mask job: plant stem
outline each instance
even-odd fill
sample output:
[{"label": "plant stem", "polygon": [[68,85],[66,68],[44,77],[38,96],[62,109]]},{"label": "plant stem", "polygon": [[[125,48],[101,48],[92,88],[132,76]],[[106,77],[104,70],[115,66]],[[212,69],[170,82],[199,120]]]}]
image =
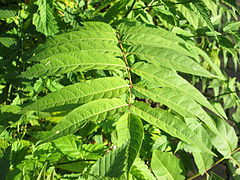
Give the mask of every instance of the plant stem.
[{"label": "plant stem", "polygon": [[[225,161],[225,157],[224,157],[220,159],[216,162],[210,167],[205,170],[205,173],[207,173],[207,171],[208,171],[218,164],[222,162],[224,159]],[[195,175],[187,179],[187,180],[191,180],[195,178],[196,178],[202,174],[199,173]],[[240,147],[236,149],[229,154],[231,155],[236,152],[240,150]]]},{"label": "plant stem", "polygon": [[119,40],[119,44],[121,51],[123,55],[124,62],[125,62],[128,74],[128,78],[130,82],[130,86],[129,91],[130,95],[129,96],[129,100],[128,104],[131,104],[132,92],[133,83],[132,82],[131,73],[128,61],[127,60],[127,54],[124,50],[122,43],[120,39],[120,37],[121,36],[117,35]]}]

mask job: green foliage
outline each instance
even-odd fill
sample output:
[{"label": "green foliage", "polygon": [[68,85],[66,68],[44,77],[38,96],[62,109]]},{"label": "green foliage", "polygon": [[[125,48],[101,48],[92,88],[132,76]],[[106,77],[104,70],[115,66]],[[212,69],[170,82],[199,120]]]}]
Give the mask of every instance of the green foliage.
[{"label": "green foliage", "polygon": [[236,74],[239,66],[240,29],[238,4],[232,1],[208,0],[187,1],[179,0],[162,1],[134,0],[129,1],[61,0],[33,0],[20,3],[13,1],[0,1],[0,24],[2,28],[0,36],[0,154],[0,179],[147,179],[193,179],[204,174],[207,179],[224,179],[210,170],[220,163],[226,167],[228,178],[239,178],[239,154],[238,150],[239,122],[239,78]]}]

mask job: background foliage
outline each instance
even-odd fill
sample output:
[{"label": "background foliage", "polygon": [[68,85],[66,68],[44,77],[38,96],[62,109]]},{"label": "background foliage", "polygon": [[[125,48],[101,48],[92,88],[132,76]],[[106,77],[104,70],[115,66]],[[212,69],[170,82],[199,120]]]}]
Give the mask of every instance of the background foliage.
[{"label": "background foliage", "polygon": [[[0,179],[187,179],[193,179],[200,176],[204,179],[239,179],[240,159],[238,145],[240,115],[239,98],[239,55],[240,39],[239,2],[234,0],[200,0],[196,1],[178,0],[125,0],[30,0],[26,1],[0,0],[0,109]],[[76,58],[83,59],[77,67],[59,69],[59,62],[69,65],[76,63]],[[101,38],[93,42],[88,39],[80,44],[73,43],[85,37]],[[78,52],[85,49],[90,50],[99,50],[99,52],[85,53]],[[190,84],[194,85],[207,99],[210,104]],[[97,65],[82,65],[86,60],[89,64],[102,63]],[[74,119],[80,124],[75,125],[71,124]],[[205,106],[205,112],[200,105]],[[163,58],[158,59],[160,53]]]}]

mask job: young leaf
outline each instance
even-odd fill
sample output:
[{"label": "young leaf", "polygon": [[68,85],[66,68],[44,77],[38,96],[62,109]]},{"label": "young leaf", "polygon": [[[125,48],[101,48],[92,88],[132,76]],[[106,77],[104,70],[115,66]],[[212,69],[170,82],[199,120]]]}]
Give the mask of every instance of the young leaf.
[{"label": "young leaf", "polygon": [[53,93],[49,94],[26,107],[22,109],[22,112],[29,111],[29,110],[40,111],[44,110],[47,111],[65,110],[68,108],[63,106],[69,104],[71,105],[76,104],[80,105],[88,102],[94,100],[104,98],[110,98],[117,97],[127,92],[129,86],[126,81],[119,77],[105,77],[107,78],[102,78],[96,79],[74,84],[63,88]]},{"label": "young leaf", "polygon": [[131,111],[136,114],[150,124],[155,126],[161,129],[169,134],[174,137],[176,137],[186,142],[187,143],[196,147],[200,150],[210,154],[214,154],[209,149],[198,137],[182,120],[166,111],[159,108],[152,108],[145,104],[145,103],[138,102],[131,106]]},{"label": "young leaf", "polygon": [[154,150],[151,162],[151,166],[152,170],[157,178],[157,179],[166,180],[183,180],[185,179],[183,175],[180,174],[182,174],[182,170],[180,166],[180,162],[178,158],[171,154],[167,152],[162,152],[158,150]]},{"label": "young leaf", "polygon": [[85,124],[90,121],[97,121],[104,120],[104,119],[117,113],[124,110],[124,109],[129,105],[117,98],[112,98],[114,99],[101,99],[93,101],[92,101],[77,108],[72,111],[63,118],[52,130],[48,132],[41,138],[41,143],[53,140],[61,137],[75,132],[76,131]]},{"label": "young leaf", "polygon": [[140,118],[135,115],[131,113],[126,113],[128,114],[125,114],[117,121],[116,126],[118,137],[118,146],[121,146],[127,142],[129,142],[129,144],[127,146],[127,171],[129,171],[134,161],[137,156],[142,144],[143,136],[144,131],[142,123]]}]

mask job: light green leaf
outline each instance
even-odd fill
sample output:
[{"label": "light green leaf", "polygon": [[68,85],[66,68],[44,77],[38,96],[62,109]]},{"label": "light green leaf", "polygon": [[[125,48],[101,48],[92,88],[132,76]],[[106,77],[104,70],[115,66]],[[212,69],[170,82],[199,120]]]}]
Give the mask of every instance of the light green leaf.
[{"label": "light green leaf", "polygon": [[225,25],[224,26],[223,31],[226,32],[231,33],[236,31],[237,33],[239,31],[240,27],[240,21],[236,22],[230,22]]},{"label": "light green leaf", "polygon": [[181,120],[177,117],[166,111],[159,108],[152,108],[145,104],[145,103],[138,102],[131,106],[131,111],[146,121],[150,124],[155,126],[161,129],[169,134],[174,137],[176,137],[186,142],[187,143],[196,147],[200,150],[210,154],[214,154],[206,146],[190,128]]},{"label": "light green leaf", "polygon": [[134,162],[133,164],[130,172],[133,177],[137,180],[156,180],[156,179],[152,173],[151,172],[147,165],[144,162],[144,161],[139,158],[137,158]]},{"label": "light green leaf", "polygon": [[[53,55],[57,53],[64,52],[69,53],[73,47],[73,51],[86,51],[88,50],[100,52],[102,51],[106,53],[106,52],[110,52],[114,50],[121,53],[120,49],[115,46],[118,44],[118,39],[116,38],[115,31],[110,25],[105,23],[99,22],[84,22],[82,26],[65,33],[57,35],[52,38],[48,39],[45,43],[38,46],[33,52],[33,56],[31,60],[38,61],[47,57],[50,55]],[[63,48],[68,47],[70,48]]]},{"label": "light green leaf", "polygon": [[154,150],[151,162],[151,166],[152,170],[157,178],[157,179],[162,180],[183,180],[185,179],[183,175],[181,175],[182,171],[181,167],[180,166],[180,162],[178,158],[171,154],[167,152],[163,152],[156,150]]},{"label": "light green leaf", "polygon": [[76,145],[76,140],[75,136],[71,135],[67,135],[67,136],[62,137],[53,141],[53,144],[65,155],[69,157],[73,157],[77,158],[81,157],[82,154],[78,148],[77,143]]},{"label": "light green leaf", "polygon": [[118,146],[121,146],[127,142],[129,142],[129,144],[127,146],[127,171],[129,171],[134,161],[138,154],[142,144],[143,137],[144,131],[142,123],[140,118],[135,115],[131,113],[126,113],[128,114],[124,114],[118,121],[117,120],[116,127],[118,138]]},{"label": "light green leaf", "polygon": [[160,65],[174,70],[191,74],[195,75],[208,77],[212,78],[216,76],[212,74],[203,68],[195,61],[191,58],[182,54],[166,48],[159,48],[148,46],[133,46],[135,47],[131,47],[128,51],[132,54],[136,54],[139,59],[144,60],[157,66]]},{"label": "light green leaf", "polygon": [[[231,152],[235,150],[237,146],[238,140],[238,139],[234,130],[227,122],[219,118],[216,118],[215,121],[216,126],[216,130],[212,128],[211,127],[209,131],[208,129],[208,134],[210,135],[211,141],[212,143],[223,156],[229,156]],[[211,131],[213,132],[215,133],[211,133]]]},{"label": "light green leaf", "polygon": [[240,151],[236,152],[232,155],[231,159],[234,165],[238,165],[236,166],[240,167],[240,152],[238,152]]},{"label": "light green leaf", "polygon": [[146,25],[140,23],[134,22],[125,22],[127,23],[123,23],[118,26],[118,30],[119,32],[122,36],[121,40],[122,40],[124,44],[126,44],[134,46],[145,46],[159,48],[167,48],[173,51],[192,57],[192,54],[186,49],[181,46],[180,43],[185,44],[186,42],[182,39],[178,37],[174,34],[173,33],[166,30],[165,29],[154,26]]},{"label": "light green leaf", "polygon": [[212,120],[211,119],[207,114],[201,107],[200,105],[190,98],[181,92],[175,89],[171,88],[165,88],[167,87],[161,88],[147,89],[136,86],[134,86],[134,89],[142,94],[147,97],[151,98],[153,101],[162,103],[180,114],[185,117],[197,117],[207,124],[212,124]]},{"label": "light green leaf", "polygon": [[198,0],[197,1],[192,3],[193,7],[196,7],[192,9],[195,9],[196,14],[201,17],[212,32],[214,32],[214,28],[210,18],[210,15],[208,11],[209,11],[208,7],[204,4],[204,2],[200,0],[200,1]]},{"label": "light green leaf", "polygon": [[104,98],[110,98],[117,97],[127,92],[129,86],[126,81],[119,77],[107,77],[105,78],[101,78],[78,83],[65,87],[53,93],[49,94],[42,98],[41,98],[32,104],[26,107],[22,110],[22,112],[29,111],[29,110],[40,111],[44,110],[49,111],[65,110],[68,109],[68,106],[65,107],[64,105],[70,105],[70,110],[71,108],[71,104],[74,108],[74,106],[86,103],[93,100]]},{"label": "light green leaf", "polygon": [[218,113],[214,108],[200,92],[193,86],[180,76],[174,71],[170,69],[164,67],[151,65],[152,64],[141,63],[137,63],[132,67],[132,71],[143,78],[144,79],[156,85],[156,87],[168,87],[179,90],[181,92],[187,96],[188,96],[200,104],[206,107],[215,113],[219,114]]},{"label": "light green leaf", "polygon": [[95,175],[93,176],[89,176],[88,179],[91,180],[95,179],[94,176],[96,176],[100,178],[103,177],[114,177],[119,178],[124,172],[125,163],[126,159],[126,145],[124,145],[119,148],[114,150],[109,153],[108,153],[96,162],[97,163],[93,165],[90,171],[90,175]]},{"label": "light green leaf", "polygon": [[112,98],[114,99],[101,99],[93,101],[92,101],[77,108],[76,108],[64,117],[52,130],[48,132],[41,138],[41,143],[53,140],[69,134],[71,134],[78,130],[80,128],[84,126],[87,122],[92,121],[99,121],[104,120],[108,117],[113,115],[123,110],[129,105],[117,98]]},{"label": "light green leaf", "polygon": [[[196,14],[189,4],[179,4],[175,7],[177,7],[177,9],[184,17],[189,23],[189,24],[193,26],[194,29],[198,29],[201,26],[202,22],[202,18]],[[178,2],[177,0],[176,2]]]},{"label": "light green leaf", "polygon": [[53,13],[54,12],[52,7],[53,5],[53,0],[37,0],[38,10],[36,11],[38,12],[33,15],[33,23],[36,27],[36,30],[42,33],[46,36],[52,36],[58,32],[58,26],[54,16]]},{"label": "light green leaf", "polygon": [[[200,174],[201,173],[203,175],[205,171],[209,168],[210,168],[214,161],[213,160],[213,155],[203,152],[194,151],[192,152],[194,159],[194,160],[198,168]],[[209,135],[208,134],[204,128],[203,128],[201,124],[200,126],[198,122],[190,120],[190,122],[187,122],[188,126],[199,136],[204,144],[210,149],[212,148],[212,144],[211,144]],[[185,120],[188,121],[188,118]]]},{"label": "light green leaf", "polygon": [[114,69],[124,69],[126,68],[124,63],[121,59],[114,57],[116,56],[101,53],[91,52],[84,53],[80,52],[74,52],[76,53],[61,54],[57,54],[42,60],[40,64],[37,64],[27,69],[27,71],[22,73],[22,76],[25,77],[30,78],[44,76],[48,76],[66,73],[68,72],[85,71],[86,71],[94,69],[105,69],[109,70]]}]

